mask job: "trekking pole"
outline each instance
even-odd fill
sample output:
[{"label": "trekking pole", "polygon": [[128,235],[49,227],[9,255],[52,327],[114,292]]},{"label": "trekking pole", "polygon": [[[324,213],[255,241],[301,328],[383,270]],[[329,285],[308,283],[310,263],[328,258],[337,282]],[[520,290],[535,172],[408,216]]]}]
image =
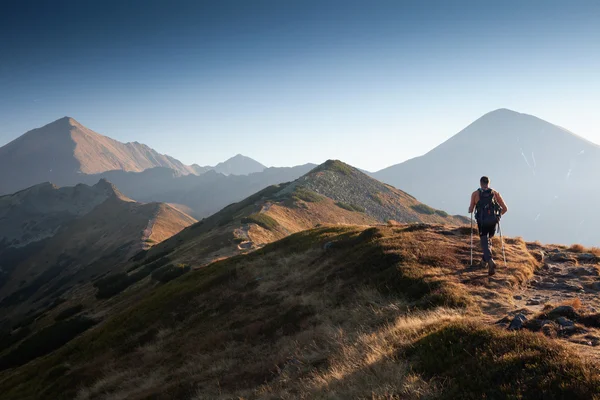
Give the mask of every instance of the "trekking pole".
[{"label": "trekking pole", "polygon": [[471,212],[471,229],[470,248],[470,264],[472,267],[473,263],[473,212]]},{"label": "trekking pole", "polygon": [[498,221],[498,225],[501,239],[502,247],[503,256],[504,260],[504,264],[505,268],[507,267],[505,251],[504,243],[503,238],[502,231],[500,223],[500,221]]}]

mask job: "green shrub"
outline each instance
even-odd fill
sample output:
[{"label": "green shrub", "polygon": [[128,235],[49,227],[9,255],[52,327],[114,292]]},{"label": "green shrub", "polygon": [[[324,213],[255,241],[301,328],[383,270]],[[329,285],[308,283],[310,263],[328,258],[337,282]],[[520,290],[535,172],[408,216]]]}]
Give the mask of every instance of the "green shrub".
[{"label": "green shrub", "polygon": [[436,214],[441,216],[444,217],[448,217],[449,215],[448,213],[442,210],[435,210],[435,212]]},{"label": "green shrub", "polygon": [[570,399],[593,399],[600,391],[600,380],[596,374],[575,355],[545,336],[528,332],[509,332],[478,323],[456,322],[447,325],[419,340],[407,350],[407,355],[413,359],[416,372],[444,383],[444,390],[440,397],[444,399],[528,399],[539,398]]},{"label": "green shrub", "polygon": [[94,325],[97,321],[84,317],[78,317],[62,321],[60,321],[37,332],[25,340],[13,350],[0,359],[0,371],[6,369],[22,365],[36,358],[49,353],[59,348],[81,333],[85,331]]},{"label": "green shrub", "polygon": [[24,326],[14,332],[10,333],[6,332],[7,333],[0,333],[0,352],[10,347],[14,344],[20,341],[29,335],[31,330],[28,326]]},{"label": "green shrub", "polygon": [[[136,271],[129,275],[126,273],[118,273],[110,275],[95,282],[94,285],[98,290],[96,296],[98,299],[109,298],[121,292],[130,286],[150,275],[154,271],[170,262],[170,258],[165,256],[142,266]],[[165,254],[164,252],[159,254]]]},{"label": "green shrub", "polygon": [[341,202],[336,202],[335,204],[339,207],[345,209],[349,211],[359,212],[364,213],[365,211],[366,210],[362,207],[357,205],[352,204],[348,204]]},{"label": "green shrub", "polygon": [[436,211],[435,209],[424,204],[420,203],[421,204],[412,205],[411,208],[420,214],[433,215],[437,212]]},{"label": "green shrub", "polygon": [[280,224],[276,220],[269,216],[265,214],[255,213],[241,219],[241,223],[248,224],[253,223],[258,225],[266,229],[271,230],[276,228]]},{"label": "green shrub", "polygon": [[176,266],[171,264],[160,268],[152,273],[152,279],[160,282],[165,283],[178,277],[190,271],[190,266],[185,264],[180,264]]},{"label": "green shrub", "polygon": [[353,173],[353,168],[346,164],[338,160],[329,160],[317,167],[311,171],[312,173],[324,171],[330,171],[334,172],[339,173],[346,176],[351,176]]},{"label": "green shrub", "polygon": [[72,307],[70,307],[62,311],[58,314],[55,317],[55,321],[59,321],[67,319],[82,311],[84,307],[81,303]]},{"label": "green shrub", "polygon": [[379,197],[379,193],[369,195],[369,196],[373,201],[380,205],[383,205],[383,200]]},{"label": "green shrub", "polygon": [[307,202],[321,202],[325,197],[317,193],[304,187],[298,186],[292,194],[292,197],[297,200],[301,200]]}]

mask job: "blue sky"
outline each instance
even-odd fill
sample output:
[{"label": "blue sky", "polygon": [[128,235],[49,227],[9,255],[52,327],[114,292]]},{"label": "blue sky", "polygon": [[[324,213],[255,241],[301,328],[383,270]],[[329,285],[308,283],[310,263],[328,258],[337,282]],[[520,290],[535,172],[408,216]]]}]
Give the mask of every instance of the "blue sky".
[{"label": "blue sky", "polygon": [[425,153],[482,115],[499,107],[536,115],[600,144],[600,3],[592,1],[347,1],[129,1],[79,1],[35,2],[26,0],[3,5],[0,23],[0,146],[28,131],[68,114],[91,129],[121,141],[139,141],[188,163],[214,164],[240,152],[270,166],[286,166],[337,158],[361,168],[376,170]]}]

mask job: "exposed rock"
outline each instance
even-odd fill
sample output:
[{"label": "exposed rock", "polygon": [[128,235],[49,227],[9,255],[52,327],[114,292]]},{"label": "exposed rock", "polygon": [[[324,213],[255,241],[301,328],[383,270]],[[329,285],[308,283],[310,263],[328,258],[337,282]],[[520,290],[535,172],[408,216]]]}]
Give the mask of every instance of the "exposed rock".
[{"label": "exposed rock", "polygon": [[512,297],[516,300],[522,300],[523,298],[523,297],[519,295],[515,295]]},{"label": "exposed rock", "polygon": [[573,268],[569,270],[570,273],[577,276],[598,276],[600,275],[597,269],[593,267],[579,267],[577,268]]},{"label": "exposed rock", "polygon": [[575,263],[577,261],[576,258],[569,254],[562,252],[558,251],[553,253],[549,255],[550,260],[556,262],[571,262]]},{"label": "exposed rock", "polygon": [[558,332],[560,328],[557,324],[551,321],[544,321],[548,323],[546,323],[542,325],[541,331],[545,336],[549,337],[554,338],[558,337]]},{"label": "exposed rock", "polygon": [[547,314],[548,318],[552,319],[556,319],[559,317],[566,317],[570,319],[575,319],[575,320],[580,316],[572,306],[564,305],[563,306],[559,306],[555,308],[548,313]]},{"label": "exposed rock", "polygon": [[534,319],[526,321],[523,325],[523,328],[527,329],[531,331],[536,332],[540,331],[545,325],[550,324],[554,324],[554,322],[549,320],[535,319]]},{"label": "exposed rock", "polygon": [[508,330],[519,330],[523,328],[524,323],[528,320],[526,316],[524,314],[520,313],[515,316],[511,322],[508,328]]},{"label": "exposed rock", "polygon": [[564,317],[560,317],[556,319],[556,322],[560,325],[564,327],[573,326],[574,324],[574,322]]},{"label": "exposed rock", "polygon": [[582,253],[578,255],[577,258],[579,261],[588,262],[593,262],[597,261],[597,257],[593,254],[589,253]]},{"label": "exposed rock", "polygon": [[560,335],[569,337],[578,334],[582,334],[590,332],[586,329],[582,327],[575,325],[572,326],[567,326],[563,327],[560,331]]},{"label": "exposed rock", "polygon": [[526,304],[529,305],[538,305],[542,303],[539,300],[531,299],[529,300],[528,300]]}]

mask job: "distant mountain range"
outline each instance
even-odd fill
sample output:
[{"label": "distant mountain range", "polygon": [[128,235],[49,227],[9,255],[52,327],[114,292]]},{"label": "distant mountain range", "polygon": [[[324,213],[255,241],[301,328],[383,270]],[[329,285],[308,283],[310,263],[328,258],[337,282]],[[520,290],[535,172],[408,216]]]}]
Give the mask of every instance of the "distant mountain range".
[{"label": "distant mountain range", "polygon": [[[40,184],[14,194],[0,197],[0,307],[5,319],[0,318],[0,330],[18,325],[30,314],[39,315],[50,313],[57,298],[84,298],[89,307],[106,307],[102,299],[113,297],[135,284],[138,291],[153,283],[145,278],[159,268],[167,269],[186,265],[198,268],[220,258],[248,252],[294,233],[320,225],[353,224],[357,225],[390,224],[414,222],[460,225],[469,221],[464,217],[455,217],[421,203],[406,193],[377,181],[343,162],[331,160],[307,171],[299,178],[290,182],[272,185],[222,209],[209,217],[198,222],[175,206],[159,203],[140,204],[123,195],[112,183],[102,179],[92,186],[58,187],[48,183]],[[230,196],[229,190],[241,185],[243,190],[251,190],[253,183],[247,179],[261,174],[260,183],[273,169],[247,176],[225,176],[212,171],[199,176],[187,176],[179,179],[204,180],[190,196],[208,200],[198,188],[204,186],[211,195]],[[289,174],[294,175],[300,171],[290,169]],[[279,168],[273,176],[281,177]]]},{"label": "distant mountain range", "polygon": [[[427,204],[454,214],[466,214],[470,193],[477,188],[480,175],[489,175],[493,187],[502,193],[511,209],[502,222],[506,234],[520,235],[529,240],[557,243],[581,243],[587,245],[599,245],[600,235],[594,227],[600,222],[600,215],[581,205],[600,201],[600,190],[593,183],[600,168],[600,147],[562,128],[532,116],[500,108],[485,115],[451,138],[426,154],[371,174],[375,178],[401,189]],[[269,168],[241,154],[215,166],[186,165],[171,157],[162,155],[140,143],[124,144],[89,130],[71,118],[65,117],[41,128],[32,130],[0,149],[0,194],[8,194],[42,182],[51,182],[63,187],[80,183],[93,184],[103,177],[114,183],[125,195],[137,201],[149,202],[156,201],[169,203],[196,218],[203,218],[270,185],[295,180],[313,168],[312,164],[287,168]]]},{"label": "distant mountain range", "polygon": [[485,115],[451,138],[426,154],[372,174],[377,179],[403,189],[430,205],[454,213],[466,215],[471,192],[479,186],[479,178],[484,175],[490,176],[492,186],[502,194],[510,210],[501,223],[507,234],[523,236],[527,239],[553,243],[580,243],[596,246],[600,245],[600,233],[597,228],[600,221],[600,214],[594,211],[593,205],[600,203],[600,188],[594,183],[600,170],[600,147],[562,128],[530,115],[522,114],[506,109],[500,109]]},{"label": "distant mountain range", "polygon": [[227,175],[244,175],[265,170],[265,166],[245,156],[238,155],[213,167],[195,165],[189,166],[170,156],[161,154],[147,146],[138,142],[122,143],[92,131],[70,117],[64,117],[42,127],[29,131],[11,142],[0,148],[0,195],[12,193],[42,182],[52,182],[61,186],[85,182],[85,177],[109,171],[138,172],[157,167],[167,168],[174,171],[177,176],[198,175],[211,170]]},{"label": "distant mountain range", "polygon": [[196,221],[181,211],[162,203],[140,204],[124,196],[109,182],[102,180],[93,186],[81,185],[59,188],[50,184],[40,184],[14,194],[0,197],[0,308],[4,308],[3,315],[7,315],[23,306],[72,287],[79,280],[87,281],[93,276],[109,272],[127,260],[134,254],[170,237]]},{"label": "distant mountain range", "polygon": [[338,160],[330,160],[314,168],[294,181],[270,186],[239,202],[229,205],[213,215],[193,225],[148,251],[147,257],[157,256],[162,253],[169,254],[170,258],[189,263],[208,263],[218,258],[252,250],[291,234],[323,224],[351,224],[366,225],[390,223],[433,223],[457,225],[468,223],[468,219],[460,216],[452,216],[423,204],[405,192],[386,185],[368,176],[359,170]]}]

